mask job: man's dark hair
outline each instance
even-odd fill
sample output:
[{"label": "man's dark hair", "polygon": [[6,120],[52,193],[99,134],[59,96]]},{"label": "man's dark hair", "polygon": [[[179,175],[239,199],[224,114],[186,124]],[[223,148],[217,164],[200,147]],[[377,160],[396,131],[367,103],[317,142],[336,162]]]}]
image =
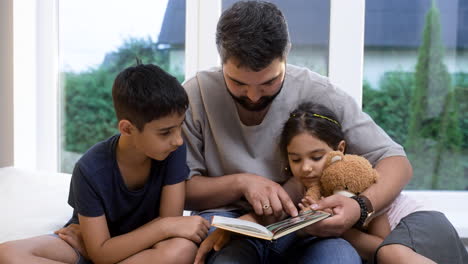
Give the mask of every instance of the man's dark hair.
[{"label": "man's dark hair", "polygon": [[154,120],[176,113],[181,115],[184,114],[188,106],[188,97],[184,89],[175,77],[174,77],[155,65],[149,64],[141,64],[136,66],[127,68],[117,75],[113,85],[112,92],[114,107],[118,120],[128,119],[139,131],[143,130],[145,124]]},{"label": "man's dark hair", "polygon": [[328,146],[334,150],[337,150],[339,145],[340,141],[344,140],[344,134],[336,116],[332,111],[323,105],[307,102],[299,105],[290,115],[289,119],[285,122],[280,138],[279,148],[284,161],[287,163],[288,158],[287,155],[287,147],[290,143],[293,137],[303,133],[307,133],[325,142]]},{"label": "man's dark hair", "polygon": [[238,67],[247,67],[255,71],[259,71],[267,67],[273,60],[278,58],[285,59],[289,50],[290,45],[287,24],[285,18],[282,13],[274,4],[261,1],[241,1],[234,4],[223,12],[217,24],[216,40],[217,48],[223,64],[230,58],[234,58],[238,60]]}]

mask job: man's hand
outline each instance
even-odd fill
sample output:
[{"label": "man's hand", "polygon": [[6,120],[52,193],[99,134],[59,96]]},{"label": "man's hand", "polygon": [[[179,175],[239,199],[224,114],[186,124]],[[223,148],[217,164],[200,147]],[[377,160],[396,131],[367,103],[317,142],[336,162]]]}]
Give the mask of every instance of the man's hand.
[{"label": "man's hand", "polygon": [[60,238],[66,242],[72,247],[77,250],[81,255],[87,259],[89,259],[89,257],[86,249],[84,243],[83,238],[81,232],[80,225],[76,224],[71,224],[67,226],[55,231],[54,233],[58,235]]},{"label": "man's hand", "polygon": [[357,202],[350,198],[336,194],[322,199],[316,204],[312,204],[311,208],[315,210],[323,210],[332,209],[333,216],[318,222],[303,229],[307,234],[321,237],[340,236],[357,222],[360,216],[360,208]]},{"label": "man's hand", "polygon": [[298,212],[291,199],[282,186],[277,183],[263,177],[253,174],[242,174],[239,179],[241,185],[241,189],[246,199],[252,206],[257,215],[274,215],[279,218],[282,215],[283,211],[292,216],[297,216]]},{"label": "man's hand", "polygon": [[220,250],[230,241],[231,233],[227,231],[225,231],[221,229],[217,229],[211,233],[201,244],[197,252],[194,263],[197,264],[203,264],[208,253],[212,250],[218,251]]},{"label": "man's hand", "polygon": [[180,216],[176,217],[167,217],[162,219],[168,227],[166,230],[169,232],[169,237],[180,237],[188,239],[198,244],[202,242],[203,240],[207,236],[210,225],[209,221],[199,216]]}]

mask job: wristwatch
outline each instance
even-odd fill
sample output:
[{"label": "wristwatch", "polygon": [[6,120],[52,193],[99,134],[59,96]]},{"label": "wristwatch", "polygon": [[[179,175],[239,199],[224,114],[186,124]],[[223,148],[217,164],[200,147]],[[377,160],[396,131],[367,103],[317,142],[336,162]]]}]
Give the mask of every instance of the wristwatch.
[{"label": "wristwatch", "polygon": [[374,211],[372,204],[368,198],[366,196],[362,195],[357,195],[359,196],[352,196],[351,198],[355,200],[359,205],[360,209],[360,217],[353,227],[358,228],[356,229],[362,230],[366,227],[371,216],[373,215]]}]

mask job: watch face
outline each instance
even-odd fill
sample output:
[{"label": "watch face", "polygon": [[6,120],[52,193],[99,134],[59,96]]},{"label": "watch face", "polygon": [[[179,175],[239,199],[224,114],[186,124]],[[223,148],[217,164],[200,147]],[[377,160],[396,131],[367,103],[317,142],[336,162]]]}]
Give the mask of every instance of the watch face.
[{"label": "watch face", "polygon": [[375,216],[374,212],[369,212],[371,213],[368,213],[363,225],[364,227],[368,227],[367,226],[375,217]]}]

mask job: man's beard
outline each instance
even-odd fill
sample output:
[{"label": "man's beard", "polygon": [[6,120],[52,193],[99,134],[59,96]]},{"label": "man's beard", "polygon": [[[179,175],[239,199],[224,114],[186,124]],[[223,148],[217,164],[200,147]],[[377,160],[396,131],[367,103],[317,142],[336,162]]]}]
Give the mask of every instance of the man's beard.
[{"label": "man's beard", "polygon": [[279,90],[274,94],[270,96],[263,96],[255,103],[254,103],[246,96],[240,96],[238,97],[231,93],[229,89],[227,87],[227,90],[231,97],[240,105],[248,111],[259,112],[267,108],[276,97],[281,91],[283,86],[283,84],[281,84],[281,86]]}]

